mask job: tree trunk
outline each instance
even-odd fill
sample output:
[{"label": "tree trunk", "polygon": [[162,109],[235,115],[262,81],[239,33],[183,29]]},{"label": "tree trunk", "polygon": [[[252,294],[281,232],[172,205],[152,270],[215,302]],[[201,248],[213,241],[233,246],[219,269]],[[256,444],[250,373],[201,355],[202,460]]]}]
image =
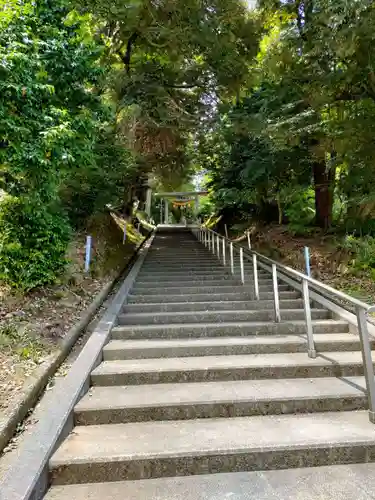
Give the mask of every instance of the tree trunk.
[{"label": "tree trunk", "polygon": [[332,225],[333,202],[335,173],[335,167],[327,168],[326,162],[321,162],[315,162],[313,166],[313,172],[315,191],[315,204],[316,214],[315,221],[316,225],[326,230]]}]

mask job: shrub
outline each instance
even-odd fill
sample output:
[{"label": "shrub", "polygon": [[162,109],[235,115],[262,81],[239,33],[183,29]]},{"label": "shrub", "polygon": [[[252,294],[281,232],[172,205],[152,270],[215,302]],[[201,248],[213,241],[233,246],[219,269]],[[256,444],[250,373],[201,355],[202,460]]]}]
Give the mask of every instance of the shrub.
[{"label": "shrub", "polygon": [[57,275],[63,268],[66,262],[65,253],[70,234],[69,226],[66,217],[55,207],[50,207],[40,204],[36,200],[24,199],[8,196],[4,196],[0,204],[0,280],[13,287],[26,291],[41,285],[53,282]]},{"label": "shrub", "polygon": [[302,190],[302,186],[299,190],[293,190],[287,198],[287,203],[285,209],[285,213],[287,217],[291,231],[299,234],[306,232],[307,227],[312,223],[315,215],[314,196],[314,192],[312,188]]},{"label": "shrub", "polygon": [[352,268],[359,270],[366,270],[375,269],[375,238],[369,236],[360,238],[348,235],[344,240],[341,246],[351,255],[351,264]]}]

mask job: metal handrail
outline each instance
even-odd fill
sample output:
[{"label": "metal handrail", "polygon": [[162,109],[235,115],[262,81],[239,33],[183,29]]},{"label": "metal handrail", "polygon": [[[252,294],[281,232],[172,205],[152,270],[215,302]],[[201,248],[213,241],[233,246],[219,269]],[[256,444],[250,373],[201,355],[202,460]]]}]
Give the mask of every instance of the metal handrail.
[{"label": "metal handrail", "polygon": [[370,305],[334,288],[319,281],[304,274],[303,273],[263,255],[256,251],[244,248],[227,238],[212,230],[205,228],[205,230],[233,244],[234,248],[243,249],[245,253],[255,254],[259,258],[268,263],[272,266],[274,264],[277,268],[298,278],[307,281],[318,289],[321,289],[341,299],[349,302],[356,306],[364,309],[369,312],[375,312],[375,305]]},{"label": "metal handrail", "polygon": [[[372,306],[333,288],[290,267],[273,260],[251,249],[245,249],[218,233],[202,226],[192,228],[193,234],[221,260],[225,266],[227,262],[225,244],[229,245],[230,251],[229,261],[232,274],[235,274],[234,267],[234,249],[239,251],[241,283],[245,286],[244,258],[252,259],[253,269],[254,299],[260,300],[258,273],[258,266],[271,272],[274,299],[275,321],[280,323],[281,317],[278,279],[286,281],[293,286],[297,284],[295,280],[285,279],[289,276],[296,278],[302,283],[302,294],[307,334],[308,356],[314,358],[318,355],[315,346],[310,301],[310,287],[324,296],[324,292],[347,302],[356,307],[357,324],[360,340],[369,408],[369,420],[375,424],[375,384],[374,369],[366,313],[375,312],[375,305]],[[220,252],[220,240],[222,240],[222,252]]]}]

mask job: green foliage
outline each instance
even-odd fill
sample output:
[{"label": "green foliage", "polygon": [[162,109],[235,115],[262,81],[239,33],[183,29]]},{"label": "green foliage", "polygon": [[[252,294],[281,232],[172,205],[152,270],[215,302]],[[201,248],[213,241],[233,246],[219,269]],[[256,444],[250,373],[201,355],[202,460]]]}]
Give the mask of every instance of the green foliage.
[{"label": "green foliage", "polygon": [[115,112],[100,93],[101,83],[108,69],[99,63],[104,50],[104,42],[95,40],[88,28],[89,16],[69,15],[69,2],[44,0],[39,2],[15,2],[17,8],[0,13],[0,189],[3,194],[0,198],[0,279],[12,286],[26,290],[53,281],[64,265],[64,255],[69,238],[69,228],[66,216],[76,225],[114,198],[118,197],[134,161],[126,149],[118,146],[115,130]]},{"label": "green foliage", "polygon": [[200,198],[200,202],[199,209],[198,217],[202,219],[206,219],[208,218],[215,212],[216,208],[215,203],[211,196],[209,195]]},{"label": "green foliage", "polygon": [[212,135],[211,142],[220,144],[221,149],[215,154],[215,162],[211,162],[211,178],[209,185],[214,191],[218,208],[230,207],[238,211],[244,211],[249,210],[249,205],[256,207],[261,207],[266,204],[286,204],[291,192],[295,191],[296,187],[304,183],[308,185],[310,167],[308,155],[306,148],[296,145],[289,147],[283,146],[273,142],[267,133],[265,126],[271,115],[273,107],[279,108],[282,102],[270,106],[270,96],[276,94],[277,86],[268,86],[258,90],[224,114],[217,128]]},{"label": "green foliage", "polygon": [[38,286],[53,282],[56,276],[65,265],[65,253],[70,234],[70,229],[66,219],[57,208],[54,212],[42,204],[37,204],[35,200],[29,200],[9,196],[5,196],[0,206],[0,280],[21,290],[29,290]]},{"label": "green foliage", "polygon": [[79,0],[78,4],[84,12],[90,11],[102,27],[102,32],[107,42],[107,57],[113,66],[112,95],[117,106],[119,128],[129,148],[136,152],[138,162],[142,171],[155,173],[168,189],[174,189],[191,175],[193,168],[193,141],[197,130],[212,113],[212,108],[219,99],[232,99],[249,75],[249,60],[256,54],[257,40],[257,24],[249,15],[241,0],[210,0],[206,2],[195,0],[177,0],[161,2],[131,0],[127,2],[113,0],[108,9],[108,3],[101,0]]},{"label": "green foliage", "polygon": [[[221,148],[204,148],[203,157],[212,175],[211,186],[215,192],[218,209],[250,210],[249,204],[259,207],[265,203],[277,204],[279,210],[301,228],[306,224],[314,223],[327,230],[333,223],[343,223],[347,229],[362,234],[374,231],[375,205],[374,193],[375,107],[375,10],[373,1],[354,2],[325,0],[263,0],[258,2],[260,18],[263,24],[263,33],[256,62],[253,66],[253,82],[242,93],[236,104],[219,110],[215,125],[210,127],[211,143],[219,143]],[[301,205],[298,199],[288,201],[289,192],[304,192],[309,185],[314,191],[314,218],[303,212],[298,216]]]},{"label": "green foliage", "polygon": [[288,222],[293,232],[303,232],[314,223],[327,231],[334,222],[356,234],[374,233],[375,205],[374,191],[375,109],[375,11],[373,1],[321,0],[261,0],[255,13],[248,10],[242,0],[164,0],[111,0],[44,0],[38,1],[8,0],[0,15],[0,277],[11,285],[28,289],[52,280],[61,269],[68,236],[67,218],[73,227],[82,227],[90,215],[112,202],[132,208],[135,197],[142,202],[147,179],[154,178],[156,185],[176,190],[200,168],[208,173],[211,196],[201,207],[201,216],[237,214],[247,221],[250,214],[267,221]]},{"label": "green foliage", "polygon": [[137,166],[132,154],[118,142],[114,129],[107,124],[105,129],[99,131],[97,141],[93,149],[91,161],[86,163],[83,168],[79,168],[74,175],[65,178],[60,190],[60,197],[73,227],[83,227],[87,219],[91,214],[99,212],[109,203],[115,204],[121,202],[126,186],[132,183],[137,174]]},{"label": "green foliage", "polygon": [[301,186],[288,193],[284,193],[285,199],[287,200],[284,211],[291,231],[296,234],[307,234],[312,231],[311,224],[314,218],[315,213],[314,200],[314,191],[310,188],[303,190]]},{"label": "green foliage", "polygon": [[375,238],[370,236],[359,238],[352,236],[346,236],[344,240],[340,246],[344,249],[351,255],[351,259],[350,263],[352,267],[356,270],[366,271],[369,270],[374,274],[375,268]]}]

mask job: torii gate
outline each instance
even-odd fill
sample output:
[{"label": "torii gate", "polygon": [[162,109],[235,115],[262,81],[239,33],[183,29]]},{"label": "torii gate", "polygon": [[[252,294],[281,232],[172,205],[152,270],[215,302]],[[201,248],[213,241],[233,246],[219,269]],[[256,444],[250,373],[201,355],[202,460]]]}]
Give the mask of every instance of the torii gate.
[{"label": "torii gate", "polygon": [[[164,218],[161,212],[161,220],[164,219],[164,223],[167,224],[169,223],[169,202],[172,197],[177,202],[185,202],[194,201],[195,205],[195,215],[198,211],[199,205],[199,197],[207,195],[209,191],[194,191],[190,192],[165,192],[155,193],[154,196],[163,199],[163,206],[160,211],[162,211],[164,207]],[[151,210],[152,191],[150,188],[147,193],[146,206],[146,213],[150,216]]]}]

